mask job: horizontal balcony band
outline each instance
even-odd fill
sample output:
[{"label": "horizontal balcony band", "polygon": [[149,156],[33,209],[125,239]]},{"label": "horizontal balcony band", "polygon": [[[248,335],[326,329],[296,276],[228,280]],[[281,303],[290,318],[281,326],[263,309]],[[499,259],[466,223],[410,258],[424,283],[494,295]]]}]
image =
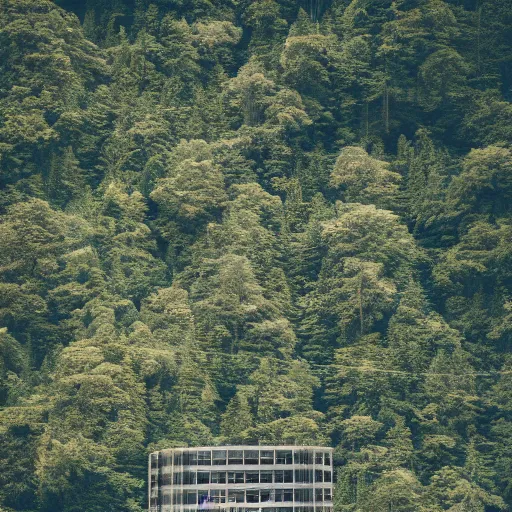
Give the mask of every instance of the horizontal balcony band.
[{"label": "horizontal balcony band", "polygon": [[175,489],[192,490],[215,489],[226,490],[263,490],[285,489],[326,488],[332,488],[333,484],[329,482],[320,482],[316,483],[310,482],[304,483],[296,483],[256,484],[246,483],[206,484],[191,484],[187,485],[175,484],[168,484],[160,485],[159,488],[163,490]]},{"label": "horizontal balcony band", "polygon": [[215,465],[193,465],[171,464],[163,466],[159,468],[151,468],[151,471],[155,473],[164,469],[171,469],[174,467],[176,472],[176,468],[187,470],[219,471],[222,470],[230,471],[255,470],[270,470],[315,469],[330,470],[332,465],[318,464],[304,464],[298,463],[296,464],[237,464]]}]

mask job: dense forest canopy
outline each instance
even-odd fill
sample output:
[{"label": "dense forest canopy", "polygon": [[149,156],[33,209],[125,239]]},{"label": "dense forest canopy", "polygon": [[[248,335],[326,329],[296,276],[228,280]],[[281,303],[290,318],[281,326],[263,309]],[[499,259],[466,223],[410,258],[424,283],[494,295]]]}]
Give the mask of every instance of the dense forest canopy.
[{"label": "dense forest canopy", "polygon": [[0,0],[0,511],[5,512],[140,512],[145,509],[147,453],[163,447],[225,443],[326,444],[334,446],[337,471],[335,512],[494,512],[512,509],[512,3],[503,0]]}]

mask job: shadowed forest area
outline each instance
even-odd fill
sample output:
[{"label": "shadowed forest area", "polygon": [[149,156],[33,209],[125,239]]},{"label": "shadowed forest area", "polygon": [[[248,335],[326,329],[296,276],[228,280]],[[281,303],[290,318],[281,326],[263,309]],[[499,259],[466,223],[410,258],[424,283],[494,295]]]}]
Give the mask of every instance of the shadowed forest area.
[{"label": "shadowed forest area", "polygon": [[512,4],[505,0],[0,0],[0,512],[141,512],[146,509],[147,457],[150,451],[184,445],[283,443],[335,446],[335,512],[498,512],[512,509]]}]

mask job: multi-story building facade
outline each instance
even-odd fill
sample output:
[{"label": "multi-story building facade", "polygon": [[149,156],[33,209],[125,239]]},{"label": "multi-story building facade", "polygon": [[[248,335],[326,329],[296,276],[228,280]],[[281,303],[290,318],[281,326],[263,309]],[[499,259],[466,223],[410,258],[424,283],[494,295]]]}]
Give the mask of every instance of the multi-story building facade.
[{"label": "multi-story building facade", "polygon": [[150,454],[149,460],[149,496],[150,512],[192,512],[209,509],[224,512],[332,512],[333,474],[332,448],[304,446],[222,446],[216,447],[181,448],[164,450]]}]

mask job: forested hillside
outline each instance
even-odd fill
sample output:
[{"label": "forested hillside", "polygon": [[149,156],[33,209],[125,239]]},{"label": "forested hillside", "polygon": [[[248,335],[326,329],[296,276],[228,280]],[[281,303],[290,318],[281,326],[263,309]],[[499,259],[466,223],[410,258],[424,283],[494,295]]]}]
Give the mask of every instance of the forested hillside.
[{"label": "forested hillside", "polygon": [[333,444],[337,469],[336,512],[493,512],[512,509],[512,3],[503,0],[0,0],[0,511],[5,512],[140,512],[145,509],[147,453],[163,447],[228,443]]}]

